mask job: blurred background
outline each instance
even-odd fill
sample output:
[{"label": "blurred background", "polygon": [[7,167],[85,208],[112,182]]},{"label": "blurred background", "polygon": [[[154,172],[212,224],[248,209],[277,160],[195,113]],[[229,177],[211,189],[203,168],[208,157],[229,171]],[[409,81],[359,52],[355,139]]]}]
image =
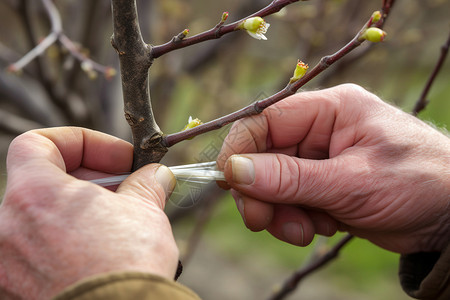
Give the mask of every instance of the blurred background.
[{"label": "blurred background", "polygon": [[[265,19],[271,26],[267,34],[268,41],[257,41],[243,32],[236,32],[219,39],[172,52],[156,60],[151,68],[150,79],[153,108],[160,127],[166,134],[182,130],[190,115],[207,121],[231,112],[256,100],[264,98],[283,88],[291,76],[298,58],[314,67],[321,57],[335,52],[352,38],[374,11],[381,7],[381,0],[364,1],[352,0],[317,0],[297,3]],[[3,194],[6,180],[5,159],[8,144],[18,134],[34,128],[67,125],[88,127],[131,140],[129,128],[123,116],[120,75],[110,78],[101,73],[85,72],[78,61],[58,42],[18,73],[8,72],[8,66],[22,57],[50,32],[50,20],[40,0],[0,0],[0,190]],[[343,235],[329,239],[317,238],[310,247],[300,248],[278,242],[266,232],[252,233],[246,229],[230,195],[211,184],[206,186],[181,183],[177,188],[167,208],[186,269],[180,279],[205,299],[263,299],[269,297],[281,282],[295,270],[306,263],[313,252],[322,254]],[[384,43],[371,45],[367,43],[307,84],[305,90],[323,88],[347,82],[359,84],[406,111],[411,111],[440,54],[440,46],[446,41],[450,28],[450,0],[397,0],[385,27],[388,35]],[[339,259],[301,283],[292,299],[410,299],[400,288],[397,277],[398,255],[380,249],[363,240],[355,239],[342,250]],[[155,45],[164,43],[187,27],[192,35],[209,29],[219,22],[223,11],[229,11],[229,22],[240,19],[269,4],[270,0],[222,1],[190,0],[140,0],[138,4],[141,27],[145,41]],[[56,0],[64,32],[82,52],[100,64],[118,69],[118,58],[110,43],[112,28],[110,3],[106,0]],[[228,127],[173,146],[162,162],[168,165],[214,160],[227,133]],[[448,59],[427,97],[431,103],[419,117],[446,129],[450,124],[450,69]]]}]

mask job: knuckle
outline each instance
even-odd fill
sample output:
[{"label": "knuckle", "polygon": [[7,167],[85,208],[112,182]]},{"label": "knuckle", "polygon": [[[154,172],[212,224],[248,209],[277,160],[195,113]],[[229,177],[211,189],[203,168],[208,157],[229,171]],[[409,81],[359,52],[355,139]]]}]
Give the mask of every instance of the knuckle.
[{"label": "knuckle", "polygon": [[[5,204],[18,210],[24,213],[28,212],[36,206],[36,197],[32,197],[29,189],[25,188],[22,184],[8,184],[7,187],[4,200]],[[29,185],[28,181],[26,180],[22,183]],[[33,191],[33,194],[37,192]]]},{"label": "knuckle", "polygon": [[42,174],[34,174],[22,175],[28,171],[25,169],[12,175],[8,180],[4,201],[8,206],[24,214],[31,216],[39,215],[40,212],[45,212],[51,209],[54,205],[54,199],[64,199],[62,195],[63,191],[55,186],[48,185],[42,179]]},{"label": "knuckle", "polygon": [[224,141],[221,152],[227,157],[233,154],[249,153],[254,152],[261,152],[265,151],[265,146],[267,130],[267,122],[264,116],[259,115],[239,120],[234,123]]},{"label": "knuckle", "polygon": [[299,169],[293,158],[286,155],[279,154],[275,154],[275,158],[272,162],[271,170],[275,170],[271,174],[276,178],[270,178],[268,182],[272,183],[272,188],[279,199],[288,202],[293,202],[297,197],[299,188]]},{"label": "knuckle", "polygon": [[8,156],[20,151],[28,144],[27,141],[30,137],[32,133],[29,131],[30,132],[26,132],[14,138],[10,144],[8,150]]},{"label": "knuckle", "polygon": [[368,91],[362,87],[356,84],[352,83],[343,83],[345,84],[338,85],[336,88],[340,90],[344,91],[347,93],[368,93]]}]

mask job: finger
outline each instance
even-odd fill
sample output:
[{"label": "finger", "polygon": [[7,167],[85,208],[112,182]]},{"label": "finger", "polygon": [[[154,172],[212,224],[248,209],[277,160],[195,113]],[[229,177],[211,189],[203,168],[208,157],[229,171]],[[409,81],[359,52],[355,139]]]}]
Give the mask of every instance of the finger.
[{"label": "finger", "polygon": [[10,146],[8,157],[8,166],[13,169],[30,161],[40,161],[39,167],[43,167],[53,165],[66,172],[70,172],[82,166],[91,169],[109,173],[116,173],[129,171],[131,167],[133,154],[132,145],[115,137],[102,133],[82,128],[68,127],[63,127],[59,128],[54,128],[34,130],[21,135],[14,140]]},{"label": "finger", "polygon": [[268,121],[269,137],[272,148],[284,148],[300,144],[297,155],[301,157],[318,159],[327,157],[329,145],[337,111],[339,107],[339,99],[336,95],[334,88],[318,91],[304,92],[296,94],[284,100],[269,108],[264,112]]},{"label": "finger", "polygon": [[312,241],[316,232],[312,221],[308,214],[303,209],[289,205],[275,205],[273,219],[267,229],[274,237],[288,243],[299,246],[308,246]]},{"label": "finger", "polygon": [[[364,177],[359,175],[368,173],[364,168],[365,163],[356,157],[351,158],[352,164],[347,163],[346,154],[332,159],[322,160],[306,160],[280,154],[272,154],[262,153],[258,154],[232,155],[225,165],[225,177],[230,186],[241,193],[258,200],[276,204],[295,204],[319,209],[323,211],[332,211],[346,204],[339,201],[356,191],[361,189],[360,185],[364,185]],[[354,180],[359,177],[360,181]]]},{"label": "finger", "polygon": [[236,204],[245,224],[250,230],[255,231],[260,231],[266,229],[272,220],[273,216],[273,205],[265,202],[259,201],[250,197],[245,196],[234,190],[231,191],[231,192],[236,201]]},{"label": "finger", "polygon": [[90,180],[108,177],[111,177],[111,173],[98,171],[90,169],[84,167],[80,167],[70,173],[73,177],[84,180]]},{"label": "finger", "polygon": [[283,154],[291,156],[297,156],[298,154],[298,145],[294,145],[289,147],[283,148],[269,148],[267,149],[267,153],[276,153]]},{"label": "finger", "polygon": [[163,165],[155,164],[151,164],[141,168],[127,177],[127,178],[118,188],[116,192],[125,195],[130,196],[150,205],[157,205],[160,209],[164,209],[166,203],[176,184],[176,179],[170,169]]},{"label": "finger", "polygon": [[39,130],[36,133],[46,137],[54,143],[63,157],[68,173],[76,169],[81,166],[87,168],[104,172],[113,173],[126,172],[131,169],[133,154],[133,148],[131,144],[116,137],[99,132],[83,128],[71,127],[63,127],[59,128],[55,128]]},{"label": "finger", "polygon": [[[296,156],[298,151],[297,150],[297,146],[290,146],[292,147],[284,148],[277,148],[267,149],[267,152],[270,153],[279,153],[291,156]],[[231,189],[231,186],[225,181],[216,181],[217,185],[221,188],[225,190],[227,190]],[[223,166],[222,169],[223,171]]]},{"label": "finger", "polygon": [[[79,168],[72,172],[70,172],[70,175],[78,179],[89,181],[97,179],[111,177],[111,173],[109,172],[105,172],[97,171],[90,169],[82,167]],[[118,188],[119,184],[114,184],[116,185],[111,185],[105,186],[103,187],[109,190],[114,191]],[[120,173],[117,175],[120,175],[121,171]]]},{"label": "finger", "polygon": [[216,181],[216,184],[221,188],[225,190],[229,190],[231,188],[229,184],[225,181]]},{"label": "finger", "polygon": [[338,228],[338,224],[336,220],[328,215],[327,213],[317,211],[309,210],[304,211],[307,213],[313,224],[315,229],[315,233],[318,234],[325,236],[332,236],[337,232]]},{"label": "finger", "polygon": [[[236,204],[247,228],[253,231],[259,231],[268,228],[274,218],[275,210],[274,205],[254,199],[250,197],[243,195],[233,189],[231,192],[236,202]],[[314,233],[326,236],[332,236],[338,231],[338,224],[335,219],[334,219],[324,212],[301,209],[302,218],[304,213],[308,216],[314,228]],[[299,207],[291,206],[294,212]],[[279,209],[275,212],[279,213],[285,211]],[[280,216],[276,216],[276,218],[282,218],[286,216],[282,215]],[[285,222],[289,222],[287,218]],[[273,229],[273,225],[269,228]]]},{"label": "finger", "polygon": [[[334,124],[339,106],[339,98],[335,88],[318,91],[300,93],[287,98],[264,110],[262,114],[237,121],[232,127],[224,142],[217,163],[220,170],[230,155],[237,154],[263,152],[271,148],[280,149],[287,149],[294,155],[299,155],[309,158],[319,159],[328,157],[329,147]],[[292,146],[300,144],[299,149],[292,150]]]},{"label": "finger", "polygon": [[234,123],[229,132],[222,145],[222,147],[217,159],[217,166],[219,170],[223,170],[224,165],[229,156],[238,153],[246,153],[265,152],[267,148],[267,144],[266,142],[268,130],[268,125],[267,120],[264,113],[250,118],[245,118]]}]

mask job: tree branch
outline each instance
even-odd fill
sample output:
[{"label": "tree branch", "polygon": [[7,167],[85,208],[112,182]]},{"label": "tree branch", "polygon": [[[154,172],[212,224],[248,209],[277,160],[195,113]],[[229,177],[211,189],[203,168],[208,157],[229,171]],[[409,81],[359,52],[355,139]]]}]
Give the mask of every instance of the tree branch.
[{"label": "tree branch", "polygon": [[352,235],[348,234],[341,240],[328,252],[309,263],[308,265],[292,274],[283,284],[281,288],[268,299],[273,300],[277,300],[284,299],[285,297],[296,289],[301,280],[328,263],[338,257],[340,251],[353,237]]},{"label": "tree branch", "polygon": [[413,115],[416,116],[427,106],[429,102],[426,98],[429,92],[434,81],[442,67],[444,63],[448,53],[450,44],[450,33],[446,42],[441,48],[441,54],[423,90],[419,99],[418,99],[412,112]]},{"label": "tree branch", "polygon": [[[161,132],[155,121],[151,107],[148,83],[148,71],[154,59],[171,51],[212,39],[217,39],[225,34],[236,30],[237,25],[245,19],[240,20],[228,25],[223,25],[226,15],[224,15],[219,23],[210,30],[186,39],[187,30],[177,35],[169,42],[160,46],[147,45],[143,40],[139,26],[135,0],[112,0],[114,32],[111,42],[119,55],[121,68],[123,92],[125,105],[125,116],[132,129],[135,154],[134,169],[152,162],[158,162],[166,152],[167,148],[181,141],[212,130],[220,128],[229,123],[250,115],[258,114],[271,105],[293,94],[301,87],[362,43],[364,39],[362,35],[368,27],[374,25],[371,18],[349,43],[332,55],[323,57],[313,69],[297,81],[290,81],[283,90],[263,100],[259,101],[236,112],[218,119],[185,131],[163,137]],[[248,17],[259,16],[263,17],[277,12],[283,7],[300,0],[274,0],[268,6]],[[377,24],[378,27],[383,25],[386,13]],[[393,3],[393,0],[384,3]]]},{"label": "tree branch", "polygon": [[[335,53],[331,55],[323,57],[315,66],[300,79],[292,83],[288,83],[285,88],[273,95],[265,99],[256,102],[248,106],[230,114],[200,125],[191,129],[172,134],[165,136],[163,141],[165,146],[170,147],[182,141],[210,131],[218,129],[230,123],[248,116],[259,114],[266,108],[282,100],[291,95],[295,94],[296,91],[318,75],[334,63],[349,53],[360,45],[365,40],[361,39],[361,35],[370,23],[370,19],[354,37],[351,41]],[[378,27],[383,26],[386,15],[375,25]]]},{"label": "tree branch", "polygon": [[30,51],[19,60],[8,67],[8,70],[12,72],[17,72],[21,70],[38,56],[40,55],[48,48],[58,40],[58,33],[54,32],[52,32],[46,37],[37,45]]},{"label": "tree branch", "polygon": [[161,145],[162,132],[156,123],[152,110],[148,82],[148,72],[153,60],[150,55],[151,51],[151,46],[147,45],[143,40],[138,22],[137,8],[135,0],[112,0],[113,26],[113,35],[111,42],[119,55],[121,71],[125,116],[131,128],[132,132],[134,148],[134,159],[133,168],[134,170],[146,164],[154,162],[159,162],[167,151],[167,148]]},{"label": "tree branch", "polygon": [[110,67],[106,67],[95,62],[79,51],[79,50],[69,38],[63,34],[63,31],[61,17],[54,3],[50,0],[41,0],[43,4],[51,23],[51,31],[42,41],[15,63],[11,64],[7,69],[12,72],[17,72],[21,70],[32,61],[39,56],[53,44],[58,41],[65,47],[66,47],[73,56],[83,64],[84,63],[88,65],[93,70],[103,73],[107,77],[114,75],[113,69]]},{"label": "tree branch", "polygon": [[290,4],[300,1],[301,0],[274,0],[268,5],[264,8],[252,14],[247,17],[227,25],[223,25],[222,21],[212,28],[202,33],[193,36],[180,39],[177,35],[170,41],[162,45],[154,46],[151,54],[152,58],[157,58],[161,56],[177,49],[183,48],[209,40],[221,38],[224,35],[234,31],[238,30],[237,25],[246,19],[257,16],[264,17],[275,13],[279,11],[284,7]]}]

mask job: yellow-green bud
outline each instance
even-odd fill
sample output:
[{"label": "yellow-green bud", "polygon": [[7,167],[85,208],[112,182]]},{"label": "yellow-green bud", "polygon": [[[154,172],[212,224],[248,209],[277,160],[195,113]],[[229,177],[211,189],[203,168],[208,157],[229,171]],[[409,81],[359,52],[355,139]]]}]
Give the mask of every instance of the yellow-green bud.
[{"label": "yellow-green bud", "polygon": [[372,24],[377,22],[381,19],[382,15],[380,11],[376,11],[372,14],[371,18],[371,22]]},{"label": "yellow-green bud", "polygon": [[255,17],[247,19],[246,19],[243,24],[243,28],[250,31],[255,31],[266,21],[260,17]]},{"label": "yellow-green bud", "polygon": [[259,17],[253,17],[248,19],[247,19],[239,24],[237,28],[246,30],[247,33],[254,38],[260,40],[267,40],[267,39],[264,34],[266,33],[270,25],[270,24],[266,23],[263,18]]},{"label": "yellow-green bud", "polygon": [[298,60],[294,73],[293,77],[291,77],[290,82],[291,83],[292,83],[298,80],[305,75],[309,67],[308,65],[303,62],[299,60]]},{"label": "yellow-green bud", "polygon": [[387,34],[387,33],[380,29],[375,27],[371,27],[371,28],[366,29],[360,38],[363,39],[365,39],[372,42],[379,42],[383,41]]},{"label": "yellow-green bud", "polygon": [[186,130],[196,127],[202,124],[203,124],[202,121],[197,118],[193,119],[192,120],[192,116],[190,116],[188,120],[188,124],[183,128],[183,131]]}]

